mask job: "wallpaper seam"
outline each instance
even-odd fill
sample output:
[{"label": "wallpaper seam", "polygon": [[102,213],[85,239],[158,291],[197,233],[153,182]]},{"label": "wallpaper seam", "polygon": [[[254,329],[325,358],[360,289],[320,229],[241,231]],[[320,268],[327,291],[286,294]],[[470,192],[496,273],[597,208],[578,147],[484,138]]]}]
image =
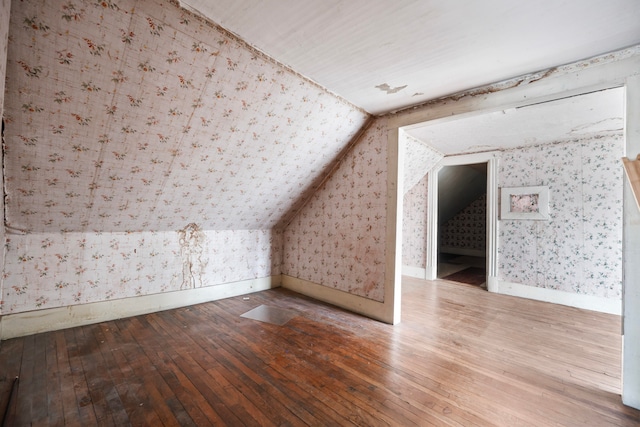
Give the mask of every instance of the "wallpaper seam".
[{"label": "wallpaper seam", "polygon": [[316,187],[316,190],[308,195],[304,202],[295,210],[286,221],[282,229],[285,230],[309,202],[313,199],[317,192],[321,190],[326,182],[332,178],[343,162],[374,123],[377,119],[375,117],[369,116],[366,122],[362,125],[360,129],[337,157],[331,169],[325,174]]},{"label": "wallpaper seam", "polygon": [[[103,168],[99,166],[104,162],[105,156],[108,149],[108,144],[100,144],[100,151],[96,163],[92,181],[90,185],[89,202],[92,206],[94,202],[95,193],[103,171]],[[91,218],[94,213],[92,209],[88,209],[86,220],[87,224],[85,227],[81,225],[82,229],[81,230],[85,232],[89,231],[88,226],[91,222]],[[110,105],[115,105],[115,100],[118,94],[118,89],[122,82],[117,82],[112,95]],[[125,45],[123,52],[122,58],[119,62],[118,70],[121,70],[126,58],[126,53],[129,48]],[[127,28],[129,31],[131,28],[134,15],[131,14]],[[107,122],[107,127],[114,119],[111,115],[108,115]]]}]

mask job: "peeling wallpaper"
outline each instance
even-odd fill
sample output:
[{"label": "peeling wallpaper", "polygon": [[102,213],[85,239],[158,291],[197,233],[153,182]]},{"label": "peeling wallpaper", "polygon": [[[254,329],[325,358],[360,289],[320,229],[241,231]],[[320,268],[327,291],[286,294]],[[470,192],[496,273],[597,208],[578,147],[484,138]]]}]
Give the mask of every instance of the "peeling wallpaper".
[{"label": "peeling wallpaper", "polygon": [[381,118],[375,120],[348,154],[284,231],[284,258],[282,272],[287,275],[382,302],[384,298],[387,170],[387,119]]},{"label": "peeling wallpaper", "polygon": [[606,298],[620,299],[622,290],[622,170],[619,159],[623,156],[623,136],[609,136],[590,140],[537,146],[504,152],[500,162],[499,187],[543,185],[549,186],[550,208],[550,219],[546,221],[501,220],[499,226],[499,254],[498,258],[499,278],[508,282]]},{"label": "peeling wallpaper", "polygon": [[179,232],[101,233],[49,233],[8,236],[6,262],[4,272],[4,293],[1,307],[3,314],[66,306],[202,287],[279,275],[282,258],[282,231],[231,231],[201,230],[191,223]]},{"label": "peeling wallpaper", "polygon": [[[0,0],[0,118],[3,118],[4,93],[8,44],[8,35],[10,19],[11,0]],[[0,242],[4,243],[5,239],[4,216],[4,197],[0,202],[0,219],[2,219],[2,226],[0,226]],[[0,275],[0,316],[2,313],[2,297],[4,294],[4,286],[2,277]],[[5,255],[3,249],[0,249],[0,265],[4,266]],[[0,188],[4,188],[4,174],[0,174]],[[3,139],[0,144],[4,144]]]},{"label": "peeling wallpaper", "polygon": [[402,234],[403,238],[402,251],[402,265],[411,267],[426,268],[427,235],[428,185],[429,174],[425,174],[424,177],[405,194],[403,200],[403,223]]},{"label": "peeling wallpaper", "polygon": [[207,230],[269,229],[282,226],[315,188],[319,180],[366,121],[367,114],[331,94],[172,3],[157,0],[51,1],[14,2],[11,18],[5,113],[6,128],[7,227],[18,232],[100,232],[177,230],[192,222]]}]

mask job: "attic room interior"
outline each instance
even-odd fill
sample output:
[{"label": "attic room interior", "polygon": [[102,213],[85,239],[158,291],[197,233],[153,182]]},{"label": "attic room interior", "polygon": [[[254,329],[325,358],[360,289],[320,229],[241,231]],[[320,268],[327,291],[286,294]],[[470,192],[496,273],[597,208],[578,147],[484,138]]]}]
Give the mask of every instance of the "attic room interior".
[{"label": "attic room interior", "polygon": [[[636,0],[437,2],[428,1],[194,0],[0,0],[0,114],[2,121],[3,252],[0,285],[0,409],[3,425],[310,425],[591,426],[640,424],[640,206],[634,197],[634,179],[621,160],[640,157],[640,5]],[[470,258],[481,271],[480,284],[460,283],[448,275],[465,271]],[[443,259],[457,271],[444,274]]]}]

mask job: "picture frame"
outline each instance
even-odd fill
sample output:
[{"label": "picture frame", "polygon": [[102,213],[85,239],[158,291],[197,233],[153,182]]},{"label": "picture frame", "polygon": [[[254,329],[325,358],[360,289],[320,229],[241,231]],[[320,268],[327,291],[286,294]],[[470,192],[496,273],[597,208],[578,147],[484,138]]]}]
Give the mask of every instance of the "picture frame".
[{"label": "picture frame", "polygon": [[501,219],[530,220],[549,220],[549,188],[546,186],[528,186],[526,187],[505,187],[501,188]]}]

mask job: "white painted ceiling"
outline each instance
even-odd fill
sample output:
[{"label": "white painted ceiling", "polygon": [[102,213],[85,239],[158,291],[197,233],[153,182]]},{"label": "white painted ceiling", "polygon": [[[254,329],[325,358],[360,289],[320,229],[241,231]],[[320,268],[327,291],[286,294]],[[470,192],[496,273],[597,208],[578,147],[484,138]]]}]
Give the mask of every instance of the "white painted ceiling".
[{"label": "white painted ceiling", "polygon": [[381,114],[468,89],[591,57],[640,43],[640,0],[548,0],[526,1],[500,0],[229,0],[181,0],[183,6],[197,11],[267,54],[372,114]]},{"label": "white painted ceiling", "polygon": [[417,125],[407,130],[408,134],[426,143],[436,150],[445,155],[480,152],[501,149],[505,149],[576,139],[580,139],[622,132],[624,124],[624,88],[616,88],[573,97],[486,114]]}]

